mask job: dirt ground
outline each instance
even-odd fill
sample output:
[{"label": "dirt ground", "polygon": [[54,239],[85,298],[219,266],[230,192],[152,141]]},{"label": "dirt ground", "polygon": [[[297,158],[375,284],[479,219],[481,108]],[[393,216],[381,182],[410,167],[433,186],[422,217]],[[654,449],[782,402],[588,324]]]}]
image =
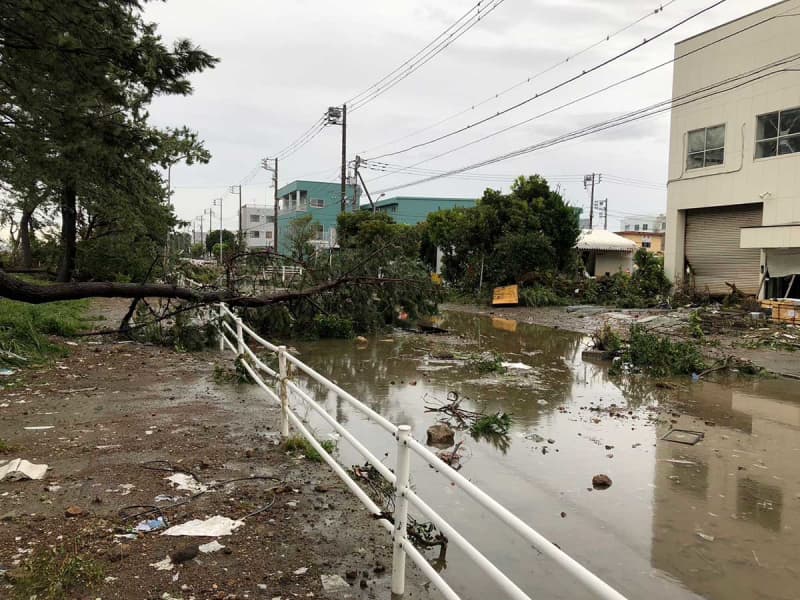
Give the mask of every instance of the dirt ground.
[{"label": "dirt ground", "polygon": [[[48,366],[21,371],[0,381],[0,438],[11,447],[0,459],[21,458],[50,466],[43,480],[0,481],[0,572],[0,597],[15,597],[29,561],[53,548],[103,571],[91,588],[60,589],[57,579],[69,577],[66,567],[51,580],[54,598],[150,599],[337,598],[389,598],[390,539],[325,465],[286,454],[276,433],[278,412],[254,386],[213,383],[214,365],[232,362],[215,353],[183,354],[164,348],[103,338],[79,338],[68,357]],[[170,526],[217,515],[245,521],[232,535],[217,538],[225,548],[212,553],[197,553],[197,547],[216,538],[164,536],[157,532],[131,534],[138,522],[162,515]],[[191,491],[175,489],[166,478],[177,472],[187,473],[211,489],[193,498]],[[125,303],[97,301],[92,312],[106,317],[96,327],[112,325],[124,311]],[[419,575],[409,567],[408,597],[428,597]],[[341,591],[325,592],[320,577],[333,574],[341,576],[349,585]],[[189,559],[162,571],[152,566],[177,551]],[[40,566],[37,578],[50,578]]]},{"label": "dirt ground", "polygon": [[[619,330],[625,329],[636,320],[649,317],[668,316],[673,312],[661,309],[606,309],[602,307],[584,307],[579,310],[562,307],[492,307],[475,305],[445,304],[440,309],[502,318],[590,335],[611,320]],[[800,327],[786,331],[786,327],[761,321],[755,323],[747,329],[733,329],[716,333],[703,339],[702,349],[712,362],[726,356],[732,356],[742,361],[750,362],[772,374],[800,380],[800,354],[795,351],[757,346],[750,341],[754,338],[770,338],[775,335],[789,335],[794,340],[800,339]]]}]

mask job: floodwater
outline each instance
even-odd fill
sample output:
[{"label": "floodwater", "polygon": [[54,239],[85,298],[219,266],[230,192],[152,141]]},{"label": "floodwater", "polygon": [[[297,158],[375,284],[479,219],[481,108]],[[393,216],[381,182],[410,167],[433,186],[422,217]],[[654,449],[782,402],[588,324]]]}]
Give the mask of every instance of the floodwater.
[{"label": "floodwater", "polygon": [[[402,334],[372,338],[365,349],[350,341],[322,341],[296,345],[303,360],[395,423],[411,425],[414,437],[424,442],[427,428],[441,416],[424,408],[445,400],[449,391],[459,393],[464,408],[487,412],[504,411],[513,414],[513,427],[506,439],[474,440],[466,431],[455,434],[465,451],[461,473],[558,546],[631,599],[800,599],[800,382],[778,379],[728,380],[723,383],[680,381],[659,388],[651,381],[611,382],[605,366],[582,361],[581,353],[589,341],[581,335],[497,319],[452,313],[445,315],[442,325],[459,335],[445,338]],[[533,598],[575,599],[592,597],[578,584],[420,459],[412,460],[412,482],[417,492]],[[461,597],[475,599],[502,597],[486,576],[451,543],[444,559],[434,550],[426,552]],[[345,402],[308,385],[332,414],[394,469],[394,440]],[[499,376],[481,376],[468,366],[429,359],[443,350],[462,352],[491,350],[532,368]],[[703,440],[693,446],[660,439],[673,428],[702,432]],[[339,442],[339,458],[346,465],[364,462],[345,442]],[[592,476],[604,472],[614,481],[608,490],[592,490]],[[308,414],[321,439],[332,430]]]}]

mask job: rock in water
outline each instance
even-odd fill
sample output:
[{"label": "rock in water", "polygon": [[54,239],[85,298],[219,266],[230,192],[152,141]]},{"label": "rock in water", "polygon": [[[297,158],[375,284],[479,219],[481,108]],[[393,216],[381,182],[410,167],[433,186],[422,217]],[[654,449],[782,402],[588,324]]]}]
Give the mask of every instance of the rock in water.
[{"label": "rock in water", "polygon": [[454,430],[446,424],[438,423],[428,428],[427,433],[427,445],[445,448],[452,446],[454,443]]},{"label": "rock in water", "polygon": [[612,484],[612,480],[608,475],[602,474],[596,474],[592,479],[592,484],[594,489],[605,489],[609,488]]}]

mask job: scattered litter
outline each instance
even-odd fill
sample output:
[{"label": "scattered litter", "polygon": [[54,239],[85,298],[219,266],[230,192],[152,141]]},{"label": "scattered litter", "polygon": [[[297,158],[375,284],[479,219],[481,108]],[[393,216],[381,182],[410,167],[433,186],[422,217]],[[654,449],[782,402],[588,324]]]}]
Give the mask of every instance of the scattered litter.
[{"label": "scattered litter", "polygon": [[111,583],[117,580],[119,578],[112,576],[107,576],[104,578],[104,582],[109,583]]},{"label": "scattered litter", "polygon": [[17,458],[0,467],[0,481],[7,479],[9,480],[16,481],[29,479],[38,480],[43,478],[48,468],[48,464],[35,464],[23,459]]},{"label": "scattered litter", "polygon": [[144,520],[137,524],[134,530],[137,532],[141,532],[146,533],[166,528],[166,524],[163,517],[159,517],[156,519],[148,520]]},{"label": "scattered litter", "polygon": [[231,535],[233,531],[245,523],[240,520],[234,520],[220,515],[216,515],[205,520],[195,519],[182,524],[171,527],[162,533],[162,535],[179,536],[218,537],[220,536]]},{"label": "scattered litter", "polygon": [[170,557],[166,556],[163,560],[155,563],[151,563],[150,566],[154,567],[156,570],[163,571],[171,571],[174,566]]},{"label": "scattered litter", "polygon": [[546,406],[549,404],[548,401],[544,400],[545,399],[541,399],[537,401],[537,404],[541,406]]},{"label": "scattered litter", "polygon": [[340,575],[336,574],[325,575],[321,575],[321,580],[324,591],[328,593],[348,589],[351,587]]},{"label": "scattered litter", "polygon": [[532,367],[526,364],[518,362],[502,362],[501,364],[504,368],[508,369],[517,370],[523,370],[525,371],[534,369]]},{"label": "scattered litter", "polygon": [[700,432],[678,429],[671,429],[668,433],[661,438],[662,440],[689,445],[695,445],[704,438],[704,433]]},{"label": "scattered litter", "polygon": [[54,426],[52,425],[49,425],[45,426],[32,426],[24,427],[25,430],[46,430],[54,428]]},{"label": "scattered litter", "polygon": [[0,370],[0,376],[9,376],[14,374],[15,370],[7,368],[3,368],[1,369]]},{"label": "scattered litter", "polygon": [[164,495],[159,495],[154,498],[155,503],[162,502],[172,502],[175,500],[172,496]]},{"label": "scattered litter", "polygon": [[303,567],[296,569],[293,573],[296,575],[301,575],[305,574],[308,570],[308,567]]},{"label": "scattered litter", "polygon": [[212,540],[214,541],[199,546],[199,550],[201,553],[208,554],[216,552],[225,548],[225,546],[221,544],[216,540]]},{"label": "scattered litter", "polygon": [[166,478],[169,481],[179,490],[189,491],[193,493],[204,492],[208,490],[207,486],[197,481],[193,476],[186,473],[174,473],[174,474]]},{"label": "scattered litter", "polygon": [[112,444],[108,445],[105,445],[95,446],[96,451],[97,450],[107,450],[120,448],[123,447],[119,444]]},{"label": "scattered litter", "polygon": [[709,542],[714,542],[715,540],[715,536],[707,534],[704,533],[700,531],[695,531],[696,535],[702,539]]},{"label": "scattered litter", "polygon": [[698,464],[695,462],[687,460],[675,459],[665,459],[664,462],[667,462],[672,464],[690,466],[695,466]]},{"label": "scattered litter", "polygon": [[114,535],[115,539],[122,540],[134,540],[138,539],[138,535],[134,533],[127,533],[125,534],[116,534]]},{"label": "scattered litter", "polygon": [[120,484],[117,491],[119,491],[120,495],[125,496],[130,494],[133,489],[135,489],[135,485],[133,484]]}]

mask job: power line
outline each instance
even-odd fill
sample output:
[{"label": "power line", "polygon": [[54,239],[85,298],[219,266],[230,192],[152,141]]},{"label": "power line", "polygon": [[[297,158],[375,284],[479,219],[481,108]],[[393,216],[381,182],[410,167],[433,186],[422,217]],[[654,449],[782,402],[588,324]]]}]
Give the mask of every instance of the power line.
[{"label": "power line", "polygon": [[490,102],[498,99],[506,94],[532,82],[542,76],[607,42],[637,25],[650,17],[662,12],[677,0],[670,0],[632,22],[592,44],[570,55],[558,62],[542,70],[535,73],[513,85],[482,100],[458,112],[444,118],[432,124],[400,137],[371,147],[361,151],[361,154],[404,140],[439,126]]},{"label": "power line", "polygon": [[[791,8],[781,14],[769,17],[694,49],[674,58],[656,65],[613,83],[523,120],[512,124],[506,127],[456,147],[419,161],[409,167],[415,167],[458,151],[496,136],[573,105],[643,76],[667,65],[675,63],[703,50],[741,34],[775,19],[800,16],[798,13],[787,14]],[[392,173],[388,173],[374,179],[380,179]],[[365,163],[370,161],[375,159],[365,159]]]},{"label": "power line", "polygon": [[[767,77],[784,72],[795,72],[799,69],[784,68],[766,73],[761,73],[768,69],[795,61],[800,57],[799,53],[745,73],[741,74],[683,95],[619,116],[615,118],[585,127],[551,139],[457,169],[450,170],[440,175],[435,175],[416,181],[376,191],[375,193],[384,193],[471,170],[513,158],[575,139],[620,126],[720,94],[725,93]],[[722,90],[708,91],[748,77],[752,78]],[[691,97],[707,91],[710,93],[690,99]]]},{"label": "power line", "polygon": [[683,25],[688,22],[726,2],[728,0],[718,0],[714,3],[698,11],[639,43],[583,71],[521,101],[493,114],[473,122],[453,131],[441,135],[426,141],[417,143],[397,151],[382,154],[372,158],[374,159],[397,155],[438,142],[483,124],[528,104],[533,101],[551,93],[626,56]]},{"label": "power line", "polygon": [[487,6],[482,6],[486,0],[480,0],[451,25],[419,51],[377,82],[344,102],[344,104],[351,105],[351,112],[358,110],[384,93],[409,76],[444,50],[502,4],[506,0],[489,0]]}]

